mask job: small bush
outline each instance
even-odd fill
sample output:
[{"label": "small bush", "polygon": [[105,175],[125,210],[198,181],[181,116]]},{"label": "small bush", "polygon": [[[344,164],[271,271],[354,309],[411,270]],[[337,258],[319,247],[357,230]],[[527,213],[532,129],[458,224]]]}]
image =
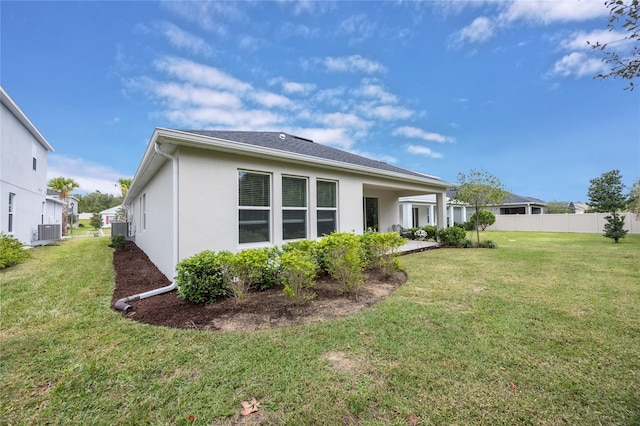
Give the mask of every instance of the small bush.
[{"label": "small bush", "polygon": [[31,257],[30,253],[24,249],[24,246],[18,239],[4,233],[0,233],[0,270],[17,264]]},{"label": "small bush", "polygon": [[326,268],[326,272],[340,283],[345,293],[355,293],[359,290],[363,283],[362,274],[364,267],[364,254],[359,237],[353,234],[335,232],[321,239],[319,244],[320,252],[319,258],[323,261],[321,267]]},{"label": "small bush", "polygon": [[288,250],[283,253],[281,257],[282,274],[284,279],[284,293],[292,299],[295,304],[300,304],[312,299],[317,295],[310,290],[315,286],[314,279],[316,275],[317,265],[311,253],[300,250]]},{"label": "small bush", "polygon": [[427,235],[426,234],[426,239],[436,241],[437,239],[437,227],[432,225],[427,225],[420,228],[425,231]]},{"label": "small bush", "polygon": [[440,240],[440,244],[447,247],[459,247],[466,238],[466,231],[459,227],[454,226],[438,231],[438,239]]},{"label": "small bush", "polygon": [[474,244],[472,240],[468,239],[464,238],[466,239],[461,240],[460,245],[460,247],[465,248],[470,248],[474,247]]},{"label": "small bush", "polygon": [[367,232],[360,237],[364,252],[364,258],[365,266],[374,269],[381,270],[386,276],[390,276],[394,270],[399,269],[399,262],[397,261],[398,249],[406,242],[397,232],[385,233],[371,233]]},{"label": "small bush", "polygon": [[242,281],[242,286],[246,287],[246,291],[257,289],[263,291],[281,283],[280,252],[279,248],[270,248],[267,247],[244,250],[236,254],[233,260],[233,268],[235,272],[235,276]]},{"label": "small bush", "polygon": [[496,220],[495,216],[492,212],[485,210],[480,210],[479,212],[475,213],[471,216],[470,221],[473,227],[472,229],[475,229],[475,221],[478,220],[478,227],[483,231],[489,226],[494,224]]},{"label": "small bush", "polygon": [[478,244],[477,245],[478,248],[491,248],[489,249],[497,248],[497,247],[496,243],[491,240],[485,240],[483,241],[482,241]]},{"label": "small bush", "polygon": [[121,250],[125,248],[126,244],[126,239],[124,235],[114,235],[116,236],[112,236],[111,241],[112,246],[116,249],[117,249]]},{"label": "small bush", "polygon": [[186,300],[196,303],[211,303],[228,296],[229,292],[227,281],[231,271],[229,270],[233,256],[232,252],[224,251],[217,253],[207,250],[183,260],[179,262],[176,268],[177,270],[176,282],[178,286],[178,296]]},{"label": "small bush", "polygon": [[98,230],[103,226],[103,222],[102,217],[99,213],[93,213],[90,219],[89,224],[92,226],[94,230]]}]

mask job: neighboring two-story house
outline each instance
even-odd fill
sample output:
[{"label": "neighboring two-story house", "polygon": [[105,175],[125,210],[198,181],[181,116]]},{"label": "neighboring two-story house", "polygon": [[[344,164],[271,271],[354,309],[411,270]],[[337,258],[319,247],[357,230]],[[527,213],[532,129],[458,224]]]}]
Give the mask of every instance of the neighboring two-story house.
[{"label": "neighboring two-story house", "polygon": [[[1,102],[0,115],[0,232],[12,235],[27,245],[42,239],[60,239],[59,234],[62,210],[59,201],[47,197],[47,154],[54,151],[54,149],[5,90],[0,85],[0,98]],[[57,227],[47,227],[47,231],[56,230],[55,234],[39,235],[45,233],[45,228],[38,225],[58,224]]]}]

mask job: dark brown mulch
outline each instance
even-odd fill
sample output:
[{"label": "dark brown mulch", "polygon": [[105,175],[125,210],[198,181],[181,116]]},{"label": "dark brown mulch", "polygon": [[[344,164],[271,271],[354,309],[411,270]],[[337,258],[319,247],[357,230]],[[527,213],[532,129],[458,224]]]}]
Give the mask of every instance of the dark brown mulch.
[{"label": "dark brown mulch", "polygon": [[[302,323],[319,322],[351,315],[387,296],[406,280],[406,275],[402,270],[389,278],[383,278],[375,274],[366,274],[365,284],[356,297],[341,295],[335,282],[329,279],[318,280],[314,289],[318,296],[312,301],[301,306],[295,306],[279,287],[262,292],[251,293],[243,303],[237,303],[232,297],[213,304],[195,304],[178,298],[175,291],[129,303],[134,309],[122,314],[127,318],[144,323],[177,328],[238,331],[243,330],[254,330],[294,325]],[[169,281],[133,242],[128,242],[124,249],[114,251],[113,262],[116,274],[116,284],[112,300],[112,308],[116,301],[122,298],[161,287],[170,285]]]}]

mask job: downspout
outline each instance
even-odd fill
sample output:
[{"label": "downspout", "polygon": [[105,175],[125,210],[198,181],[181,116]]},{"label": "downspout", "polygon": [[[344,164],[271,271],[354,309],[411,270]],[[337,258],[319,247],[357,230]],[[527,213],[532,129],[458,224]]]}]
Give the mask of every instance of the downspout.
[{"label": "downspout", "polygon": [[[178,261],[178,235],[179,237],[178,226],[179,222],[178,217],[178,158],[160,150],[159,144],[155,142],[154,149],[156,153],[172,161],[173,183],[173,199],[172,203],[173,225],[173,260],[174,268]],[[115,309],[127,312],[133,307],[127,303],[166,293],[177,288],[177,284],[175,280],[170,285],[130,296],[117,300],[114,305]]]}]

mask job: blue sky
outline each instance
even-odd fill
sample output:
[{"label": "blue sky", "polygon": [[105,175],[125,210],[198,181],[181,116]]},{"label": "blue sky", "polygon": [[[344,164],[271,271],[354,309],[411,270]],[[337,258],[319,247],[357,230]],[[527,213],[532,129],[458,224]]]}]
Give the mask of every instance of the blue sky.
[{"label": "blue sky", "polygon": [[154,128],[265,130],[284,131],[456,183],[458,173],[481,168],[499,177],[509,191],[546,200],[586,201],[589,180],[613,169],[619,169],[627,186],[640,176],[640,89],[630,92],[625,81],[592,79],[606,69],[598,53],[587,46],[586,41],[611,41],[621,36],[607,31],[608,11],[601,0],[319,2],[302,1],[188,2],[121,1],[115,2],[45,2],[1,0],[0,82],[57,151],[49,155],[49,175],[72,177],[81,185],[80,190],[119,193],[118,177],[133,177]]}]

